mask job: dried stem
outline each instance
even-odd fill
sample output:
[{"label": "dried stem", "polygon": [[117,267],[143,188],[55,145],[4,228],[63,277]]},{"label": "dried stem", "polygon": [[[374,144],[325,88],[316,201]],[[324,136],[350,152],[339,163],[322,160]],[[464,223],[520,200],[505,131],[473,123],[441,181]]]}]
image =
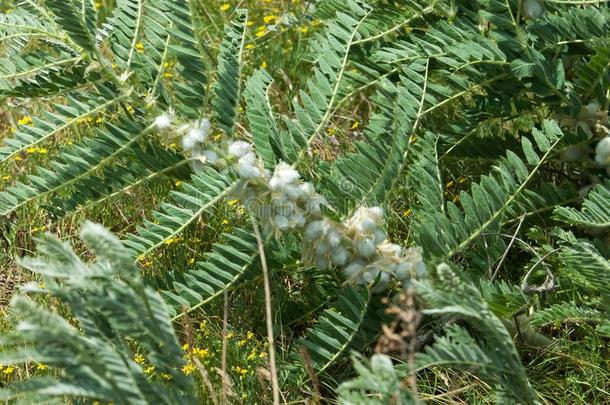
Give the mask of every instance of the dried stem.
[{"label": "dried stem", "polygon": [[260,233],[259,226],[254,216],[251,216],[251,220],[258,247],[263,273],[265,304],[266,315],[267,335],[269,350],[270,374],[273,392],[273,405],[279,405],[279,389],[275,357],[275,350],[273,332],[273,324],[270,286],[269,279],[269,274],[264,249],[264,243]]}]

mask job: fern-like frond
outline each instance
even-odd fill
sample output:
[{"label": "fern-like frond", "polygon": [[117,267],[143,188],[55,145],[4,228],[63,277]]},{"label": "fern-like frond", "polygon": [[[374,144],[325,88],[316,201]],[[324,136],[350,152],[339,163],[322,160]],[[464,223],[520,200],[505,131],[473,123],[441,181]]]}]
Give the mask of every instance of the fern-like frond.
[{"label": "fern-like frond", "polygon": [[592,322],[596,323],[603,320],[603,314],[596,310],[578,306],[572,303],[563,302],[535,312],[532,316],[530,323],[535,326],[542,326],[556,323],[571,322],[569,323],[588,322]]},{"label": "fern-like frond", "polygon": [[441,175],[437,145],[438,137],[434,134],[429,132],[418,138],[415,144],[416,152],[416,159],[410,171],[410,178],[413,182],[418,201],[417,215],[433,215],[438,212],[445,212],[444,191],[444,185]]},{"label": "fern-like frond", "polygon": [[37,170],[36,174],[28,175],[28,183],[19,182],[0,193],[0,214],[6,215],[27,204],[39,199],[50,196],[60,191],[76,185],[107,165],[127,150],[144,136],[150,128],[146,128],[140,123],[129,118],[122,118],[118,126],[111,123],[106,123],[105,127],[97,130],[98,134],[95,138],[85,139],[82,143],[73,145],[60,154],[57,159],[51,162],[51,170],[42,167]]},{"label": "fern-like frond", "polygon": [[202,214],[220,202],[230,194],[238,183],[237,176],[231,172],[221,173],[209,167],[192,175],[191,182],[184,182],[181,187],[182,191],[176,191],[172,192],[173,202],[161,204],[160,210],[153,212],[153,221],[145,221],[143,226],[138,227],[137,234],[131,234],[124,243],[132,249],[134,256],[144,257],[159,248],[167,244],[171,244],[171,240],[177,237],[190,225],[200,218]]},{"label": "fern-like frond", "polygon": [[423,110],[428,70],[428,63],[414,62],[402,70],[399,84],[395,86],[388,82],[381,84],[380,93],[375,99],[376,104],[380,110],[370,121],[365,133],[366,141],[355,143],[358,151],[339,158],[332,164],[327,180],[327,189],[332,190],[327,197],[331,203],[345,213],[363,205],[379,205],[384,203],[389,191],[391,191],[406,161],[410,137],[414,134]]},{"label": "fern-like frond", "polygon": [[480,183],[472,185],[470,193],[460,192],[460,199],[463,212],[452,202],[447,203],[447,215],[440,213],[423,219],[417,226],[418,238],[428,256],[450,257],[462,251],[475,241],[484,231],[497,229],[508,209],[515,208],[519,198],[542,165],[543,165],[564,136],[558,126],[553,121],[544,121],[543,130],[534,128],[532,132],[535,143],[541,154],[534,150],[534,143],[524,136],[521,144],[529,169],[524,161],[511,150],[495,169],[497,174],[482,177]]},{"label": "fern-like frond", "polygon": [[605,181],[607,182],[596,185],[589,193],[582,204],[582,209],[579,211],[570,207],[557,207],[554,212],[554,217],[559,220],[568,224],[590,228],[606,228],[610,227],[610,181]]},{"label": "fern-like frond", "polygon": [[0,149],[0,163],[5,163],[17,155],[23,153],[28,149],[50,141],[58,134],[75,124],[79,123],[83,120],[101,113],[108,108],[127,98],[128,94],[119,94],[107,88],[100,87],[100,94],[81,93],[67,96],[65,105],[57,104],[55,108],[58,113],[43,110],[41,118],[33,117],[31,125],[23,125],[18,129],[13,138],[4,139],[5,146]]},{"label": "fern-like frond", "polygon": [[560,239],[562,244],[560,252],[560,256],[564,266],[562,274],[571,279],[577,284],[592,290],[606,292],[610,290],[610,260],[604,258],[594,245],[585,239],[577,239],[572,233],[558,230]]},{"label": "fern-like frond", "polygon": [[292,164],[301,160],[306,154],[313,140],[322,133],[332,114],[335,105],[341,98],[342,84],[349,61],[349,52],[357,36],[358,29],[372,10],[363,3],[352,0],[347,0],[342,11],[337,13],[334,19],[329,21],[324,33],[325,37],[321,37],[311,43],[311,51],[317,58],[315,71],[311,78],[307,83],[307,91],[300,91],[301,104],[293,101],[294,119],[282,115],[287,132],[282,134],[276,142],[281,148],[279,159]]},{"label": "fern-like frond", "polygon": [[[352,286],[347,285],[337,292],[337,300],[332,306],[321,314],[316,325],[308,331],[306,335],[296,343],[297,347],[306,349],[311,360],[311,365],[317,374],[321,374],[332,364],[343,355],[359,331],[366,314],[370,299],[369,289],[358,289]],[[294,366],[302,370],[303,366],[300,354],[295,353],[292,357]]]},{"label": "fern-like frond", "polygon": [[462,319],[477,333],[473,336],[460,326],[450,326],[447,336],[436,340],[433,345],[425,349],[423,354],[418,354],[418,369],[434,366],[445,366],[468,370],[492,385],[497,386],[499,396],[506,397],[523,404],[537,404],[536,395],[527,378],[525,371],[511,337],[501,321],[491,311],[481,296],[477,287],[462,280],[444,263],[437,267],[438,282],[434,286],[429,282],[417,283],[417,289],[430,307],[423,312],[432,315],[452,315]]},{"label": "fern-like frond", "polygon": [[196,268],[181,272],[174,272],[163,275],[163,280],[173,288],[162,292],[176,309],[175,319],[202,306],[207,304],[234,286],[249,267],[258,256],[258,248],[256,240],[251,231],[238,229],[229,234],[223,234],[224,242],[214,244],[212,251],[206,254],[203,261],[197,263]]},{"label": "fern-like frond", "polygon": [[204,104],[204,99],[206,80],[206,67],[201,49],[194,28],[195,17],[193,0],[168,0],[163,3],[168,11],[172,24],[169,30],[172,40],[168,52],[179,61],[180,67],[176,70],[185,81],[174,83],[174,90],[178,102],[176,106],[177,110],[187,118],[195,119],[200,118],[202,108]]},{"label": "fern-like frond", "polygon": [[259,69],[247,80],[244,95],[247,108],[246,112],[254,144],[256,148],[258,156],[264,161],[266,168],[274,168],[276,161],[276,156],[279,155],[280,145],[278,144],[280,135],[269,97],[270,87],[273,81],[272,77],[263,69]]},{"label": "fern-like frond", "polygon": [[95,54],[97,52],[95,36],[95,11],[92,3],[86,0],[45,0],[45,3],[49,9],[55,16],[55,20],[69,35],[74,42],[85,50]]},{"label": "fern-like frond", "polygon": [[[21,397],[24,402],[47,400],[86,399],[93,401],[136,404],[156,403],[161,404],[195,404],[193,382],[181,370],[184,353],[174,331],[165,304],[159,295],[142,281],[130,256],[118,239],[98,225],[86,223],[80,237],[97,257],[97,261],[91,264],[83,263],[69,247],[53,237],[47,236],[39,241],[39,249],[46,257],[42,259],[24,259],[23,266],[45,278],[45,288],[35,282],[25,288],[28,293],[45,295],[50,302],[58,302],[71,311],[65,318],[54,311],[40,307],[33,299],[16,297],[11,304],[17,320],[15,331],[2,339],[2,353],[0,360],[3,365],[39,361],[58,371],[43,377],[35,377],[25,382],[18,382],[4,389],[0,394],[4,399]],[[143,367],[134,360],[137,353],[159,372],[170,376],[171,384],[165,384],[160,380],[150,380],[144,372]]]},{"label": "fern-like frond", "polygon": [[214,119],[219,125],[228,135],[232,135],[234,128],[238,110],[241,93],[241,81],[242,55],[245,38],[245,31],[247,20],[247,12],[243,9],[239,9],[234,11],[234,17],[225,28],[223,41],[221,43],[218,56],[217,69],[217,76],[214,88],[214,97],[212,100],[212,105],[214,112]]}]

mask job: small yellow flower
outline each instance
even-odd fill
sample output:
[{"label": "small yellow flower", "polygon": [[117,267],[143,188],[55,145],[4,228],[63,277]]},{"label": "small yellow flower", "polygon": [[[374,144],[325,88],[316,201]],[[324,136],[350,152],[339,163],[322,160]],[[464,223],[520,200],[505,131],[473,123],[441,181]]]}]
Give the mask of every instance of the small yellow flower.
[{"label": "small yellow flower", "polygon": [[232,6],[228,3],[225,3],[221,5],[220,10],[224,12],[229,10],[231,7]]},{"label": "small yellow flower", "polygon": [[246,339],[242,339],[238,341],[237,345],[238,347],[242,347],[246,345],[248,341]]},{"label": "small yellow flower", "polygon": [[253,25],[254,23],[254,22],[250,20],[250,21],[247,22],[246,25],[247,26],[249,27]]},{"label": "small yellow flower", "polygon": [[32,123],[32,120],[30,116],[26,115],[27,116],[23,116],[18,122],[19,125],[28,125]]},{"label": "small yellow flower", "polygon": [[112,69],[117,69],[118,67],[119,66],[115,63],[112,63],[111,66]]},{"label": "small yellow flower", "polygon": [[40,371],[48,369],[48,366],[42,363],[39,363],[36,368],[36,369]]},{"label": "small yellow flower", "polygon": [[233,332],[229,332],[228,334],[227,332],[226,338],[229,339],[233,338],[234,337],[234,333]]},{"label": "small yellow flower", "polygon": [[351,129],[354,130],[358,128],[360,124],[358,121],[353,121],[355,122],[351,125]]},{"label": "small yellow flower", "polygon": [[412,211],[410,208],[408,209],[407,209],[403,212],[402,216],[405,217],[409,216]]},{"label": "small yellow flower", "polygon": [[446,188],[449,188],[453,186],[454,182],[455,181],[450,181],[446,183]]},{"label": "small yellow flower", "polygon": [[239,200],[237,199],[232,199],[234,200],[229,200],[228,203],[229,206],[234,206],[238,204],[239,202]]},{"label": "small yellow flower", "polygon": [[144,364],[145,360],[145,358],[142,354],[138,354],[134,357],[134,361],[138,364]]},{"label": "small yellow flower", "polygon": [[188,264],[191,265],[195,263],[195,258],[189,258],[187,261]]},{"label": "small yellow flower", "polygon": [[228,225],[229,223],[230,222],[226,219],[223,219],[222,224],[224,225]]},{"label": "small yellow flower", "polygon": [[302,26],[304,27],[299,27],[298,26],[297,31],[303,34],[306,34],[308,31],[308,27],[306,26]]},{"label": "small yellow flower", "polygon": [[247,44],[244,48],[249,50],[254,48],[255,46],[254,44],[250,43],[251,44]]},{"label": "small yellow flower", "polygon": [[169,79],[173,78],[173,74],[170,72],[165,72],[164,71],[163,76],[165,79]]},{"label": "small yellow flower", "polygon": [[37,152],[37,148],[35,147],[30,147],[26,149],[26,153],[29,154],[33,154]]},{"label": "small yellow flower", "polygon": [[168,381],[172,379],[172,376],[171,375],[166,373],[162,373],[161,376],[164,380]]},{"label": "small yellow flower", "polygon": [[138,42],[137,44],[136,42],[135,48],[138,53],[143,53],[145,49],[144,46],[144,44],[140,42]]},{"label": "small yellow flower", "polygon": [[253,361],[257,356],[257,354],[255,350],[253,349],[249,355],[247,356],[247,360],[249,361]]},{"label": "small yellow flower", "polygon": [[235,372],[241,376],[242,377],[246,375],[247,373],[247,369],[238,366],[234,366],[233,368]]},{"label": "small yellow flower", "polygon": [[182,184],[182,181],[178,180],[177,179],[174,183],[175,186],[178,187]]},{"label": "small yellow flower", "polygon": [[12,374],[15,370],[14,367],[10,366],[6,367],[3,371],[3,374],[8,375]]},{"label": "small yellow flower", "polygon": [[268,65],[266,61],[263,61],[260,66],[261,68],[266,69]]},{"label": "small yellow flower", "polygon": [[269,24],[274,22],[278,20],[280,18],[276,15],[269,15],[263,17],[263,21],[265,24]]},{"label": "small yellow flower", "polygon": [[204,320],[200,322],[199,326],[199,330],[201,331],[205,331],[207,328],[207,323],[208,321],[206,320]]},{"label": "small yellow flower", "polygon": [[134,109],[131,105],[127,105],[129,106],[126,106],[127,111],[131,114],[132,114],[136,111]]},{"label": "small yellow flower", "polygon": [[38,147],[37,152],[42,155],[47,154],[48,150],[49,149],[43,148],[39,148]]},{"label": "small yellow flower", "polygon": [[258,39],[259,38],[265,35],[266,31],[266,28],[263,24],[261,27],[260,25],[255,33],[255,35]]},{"label": "small yellow flower", "polygon": [[253,332],[249,331],[248,331],[246,335],[246,339],[249,340],[253,339],[255,335]]},{"label": "small yellow flower", "polygon": [[102,123],[104,120],[104,118],[103,117],[99,117],[94,121],[98,124]]},{"label": "small yellow flower", "polygon": [[2,177],[2,180],[7,181],[11,179],[11,176],[7,175],[6,175]]},{"label": "small yellow flower", "polygon": [[155,369],[155,367],[151,365],[152,366],[149,366],[144,369],[144,373],[149,375],[153,373],[154,373]]},{"label": "small yellow flower", "polygon": [[331,135],[335,134],[336,130],[337,129],[333,127],[329,127],[327,130],[327,132],[330,136]]},{"label": "small yellow flower", "polygon": [[190,347],[189,343],[185,343],[182,347],[183,352],[184,351],[188,351]]},{"label": "small yellow flower", "polygon": [[94,4],[95,8],[97,9],[101,9],[103,6],[103,4],[101,2],[97,1]]},{"label": "small yellow flower", "polygon": [[182,367],[182,372],[183,370],[184,374],[189,375],[193,373],[196,369],[196,367],[190,362],[186,364],[186,365]]},{"label": "small yellow flower", "polygon": [[207,349],[197,348],[193,348],[191,352],[193,355],[200,358],[204,358],[209,356],[209,350]]},{"label": "small yellow flower", "polygon": [[260,351],[259,358],[264,358],[268,356],[267,352],[263,351],[261,353]]},{"label": "small yellow flower", "polygon": [[15,156],[14,159],[16,161],[21,161],[22,159],[23,158],[19,156]]}]

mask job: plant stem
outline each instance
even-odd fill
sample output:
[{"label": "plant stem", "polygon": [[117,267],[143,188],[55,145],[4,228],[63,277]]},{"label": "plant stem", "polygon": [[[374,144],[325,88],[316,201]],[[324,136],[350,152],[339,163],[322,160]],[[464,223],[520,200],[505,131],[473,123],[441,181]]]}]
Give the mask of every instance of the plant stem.
[{"label": "plant stem", "polygon": [[273,332],[273,325],[270,286],[268,269],[264,249],[264,243],[260,233],[259,226],[254,216],[251,216],[251,220],[258,247],[263,273],[266,319],[268,345],[269,347],[269,356],[271,380],[273,393],[273,405],[279,405],[279,388],[277,376],[277,372],[275,358],[275,352]]}]

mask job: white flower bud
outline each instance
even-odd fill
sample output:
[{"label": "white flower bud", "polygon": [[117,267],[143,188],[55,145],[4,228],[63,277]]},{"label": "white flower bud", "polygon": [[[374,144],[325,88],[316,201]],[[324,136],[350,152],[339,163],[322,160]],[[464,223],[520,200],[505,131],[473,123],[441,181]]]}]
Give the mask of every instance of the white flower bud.
[{"label": "white flower bud", "polygon": [[155,118],[154,125],[155,125],[157,129],[161,130],[166,129],[170,127],[172,122],[172,119],[170,115],[166,113],[164,113]]},{"label": "white flower bud", "polygon": [[361,261],[355,261],[346,266],[343,270],[343,272],[347,280],[354,282],[355,281],[360,279],[361,277],[361,272],[363,271],[364,267]]},{"label": "white flower bud", "polygon": [[348,253],[344,248],[340,247],[332,250],[331,259],[334,264],[338,266],[341,266],[345,264],[348,258]]},{"label": "white flower bud", "polygon": [[240,158],[252,152],[252,145],[246,142],[242,141],[235,141],[229,145],[228,152],[233,156]]},{"label": "white flower bud", "polygon": [[370,258],[375,255],[376,251],[376,246],[373,240],[368,238],[364,238],[366,239],[359,240],[356,244],[356,250],[358,251],[359,255],[365,258]]},{"label": "white flower bud", "polygon": [[283,231],[289,228],[289,222],[287,218],[285,216],[281,215],[276,215],[274,218],[275,225],[278,230]]},{"label": "white flower bud", "polygon": [[523,3],[523,14],[526,19],[536,19],[541,17],[544,12],[544,8],[542,4],[539,0],[525,0]]},{"label": "white flower bud", "polygon": [[205,157],[206,161],[212,164],[215,164],[219,159],[217,153],[211,150],[205,150],[200,154],[203,155]]},{"label": "white flower bud", "polygon": [[318,220],[319,221],[314,221],[308,224],[305,230],[304,235],[305,240],[309,242],[319,238],[323,234],[324,230],[324,221]]},{"label": "white flower bud", "polygon": [[269,186],[271,190],[275,191],[279,191],[284,188],[288,185],[295,182],[299,180],[300,174],[289,165],[284,162],[280,162],[276,167],[273,176],[269,182]]},{"label": "white flower bud", "polygon": [[371,365],[371,370],[376,373],[383,375],[394,376],[395,372],[392,361],[388,356],[381,354],[376,354],[372,356],[370,363]]},{"label": "white flower bud", "polygon": [[601,166],[605,166],[610,165],[610,136],[607,136],[600,141],[597,145],[595,151],[595,162]]},{"label": "white flower bud", "polygon": [[237,167],[238,172],[241,177],[245,179],[252,179],[257,178],[262,176],[262,171],[258,166],[256,156],[252,153],[247,153],[242,157],[238,160]]}]

